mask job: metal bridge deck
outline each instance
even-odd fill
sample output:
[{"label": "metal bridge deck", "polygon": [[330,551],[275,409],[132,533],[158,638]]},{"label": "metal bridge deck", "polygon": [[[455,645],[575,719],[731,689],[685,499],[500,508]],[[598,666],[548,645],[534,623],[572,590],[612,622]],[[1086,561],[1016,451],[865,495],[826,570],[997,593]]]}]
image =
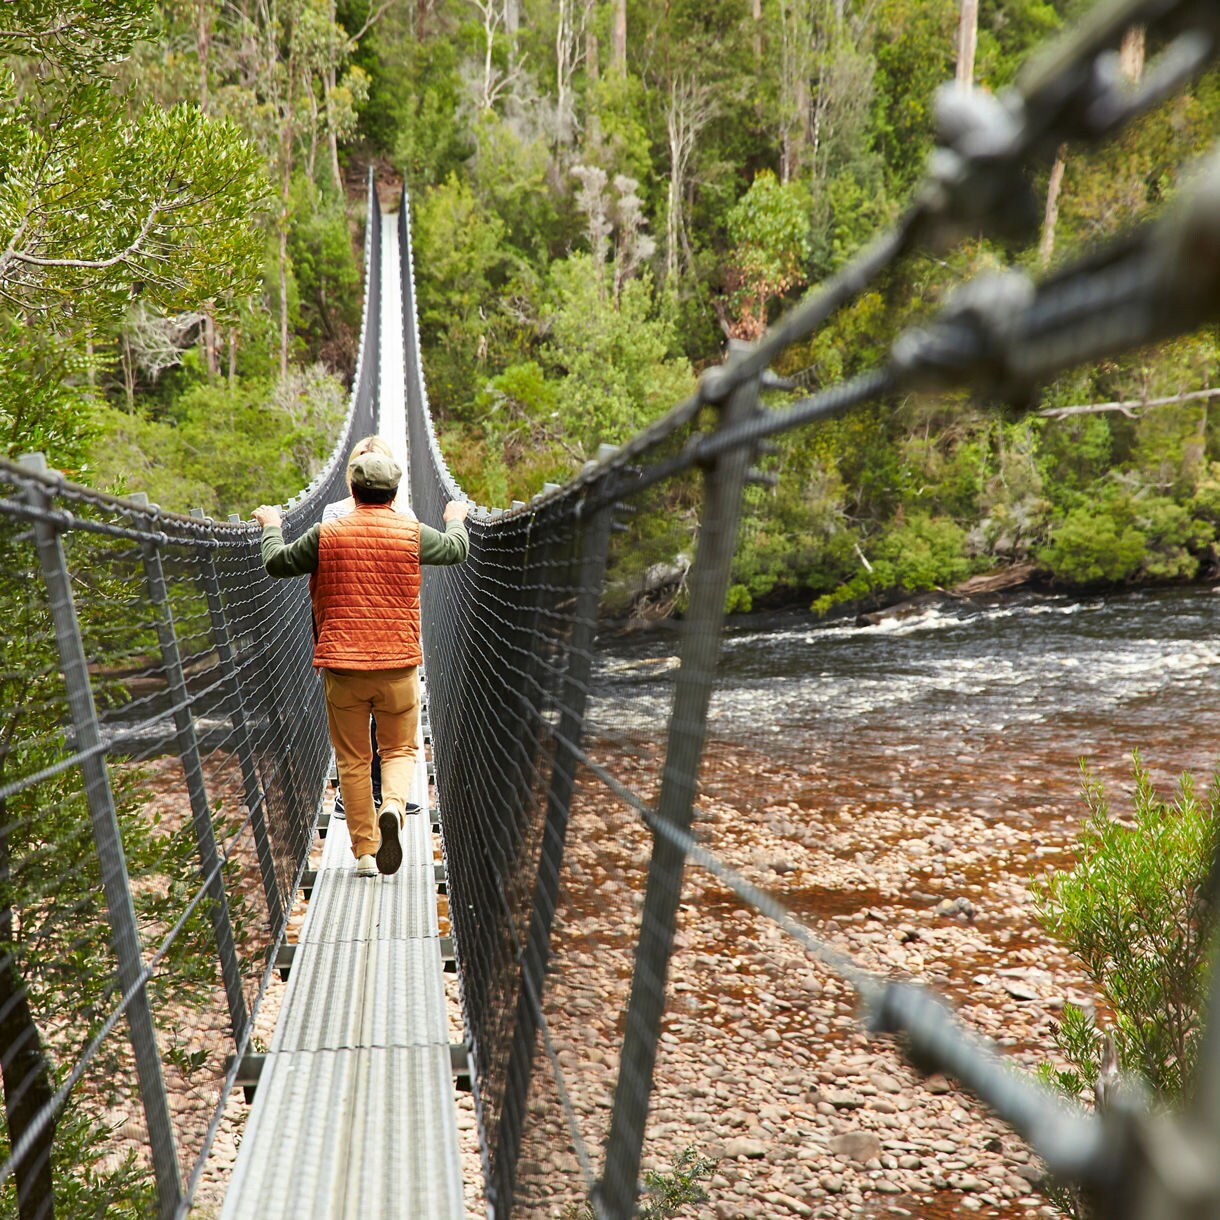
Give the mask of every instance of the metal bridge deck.
[{"label": "metal bridge deck", "polygon": [[[425,811],[406,820],[403,866],[394,877],[357,878],[345,823],[332,819],[309,907],[303,923],[272,1044],[265,1061],[222,1212],[222,1220],[345,1220],[459,1218],[464,1215],[453,1079],[436,898],[436,877],[422,738],[411,798]],[[404,450],[402,313],[396,225],[383,225],[380,430],[401,454]]]},{"label": "metal bridge deck", "polygon": [[404,864],[394,878],[357,878],[343,823],[333,822],[285,992],[281,1015],[256,1093],[222,1216],[227,1220],[287,1218],[460,1217],[463,1213],[453,1082],[435,895],[435,877],[429,815],[410,816],[404,836]]}]

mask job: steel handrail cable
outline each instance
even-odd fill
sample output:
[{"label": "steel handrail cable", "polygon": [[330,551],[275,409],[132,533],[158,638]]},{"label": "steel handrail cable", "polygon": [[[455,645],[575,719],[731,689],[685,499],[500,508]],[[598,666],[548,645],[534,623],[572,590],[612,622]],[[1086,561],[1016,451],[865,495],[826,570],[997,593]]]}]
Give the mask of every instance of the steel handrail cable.
[{"label": "steel handrail cable", "polygon": [[[208,895],[209,885],[220,873],[230,857],[227,850],[210,875],[205,877],[183,909],[181,914],[148,959],[133,985],[125,991],[77,1059],[63,1082],[58,1086],[49,1104],[33,1121],[10,1151],[10,1155],[0,1167],[0,1186],[11,1176],[16,1165],[50,1122],[57,1117],[57,1112],[76,1085],[83,1078],[85,1070],[96,1057],[106,1039],[143,989],[156,975],[158,966],[164,959],[194,912]],[[234,842],[248,825],[252,814],[248,816],[233,838]],[[275,964],[272,956],[272,965],[268,967],[267,980]]]}]

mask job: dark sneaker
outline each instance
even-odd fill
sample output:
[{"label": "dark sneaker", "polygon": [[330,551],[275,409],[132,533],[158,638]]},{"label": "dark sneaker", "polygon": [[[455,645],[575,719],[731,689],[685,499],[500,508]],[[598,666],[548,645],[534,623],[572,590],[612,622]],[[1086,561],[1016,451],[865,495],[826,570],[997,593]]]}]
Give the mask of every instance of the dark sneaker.
[{"label": "dark sneaker", "polygon": [[381,842],[376,855],[376,864],[379,872],[385,875],[391,875],[397,872],[401,865],[403,856],[400,834],[402,816],[397,804],[388,801],[382,808],[379,817],[379,827],[381,835]]},{"label": "dark sneaker", "polygon": [[345,819],[345,811],[343,803],[341,791],[337,789],[335,797],[332,816],[337,819]]}]

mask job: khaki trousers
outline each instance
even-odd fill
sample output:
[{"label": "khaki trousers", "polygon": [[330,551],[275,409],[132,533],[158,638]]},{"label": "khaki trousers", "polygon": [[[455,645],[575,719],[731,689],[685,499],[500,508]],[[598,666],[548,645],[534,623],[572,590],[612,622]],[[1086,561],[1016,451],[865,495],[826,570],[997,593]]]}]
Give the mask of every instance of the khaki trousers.
[{"label": "khaki trousers", "polygon": [[328,723],[354,856],[376,853],[380,840],[373,800],[370,770],[372,755],[369,728],[370,716],[375,717],[380,756],[383,804],[394,800],[401,811],[406,805],[416,763],[419,716],[419,683],[417,667],[362,671],[335,669],[323,669]]}]

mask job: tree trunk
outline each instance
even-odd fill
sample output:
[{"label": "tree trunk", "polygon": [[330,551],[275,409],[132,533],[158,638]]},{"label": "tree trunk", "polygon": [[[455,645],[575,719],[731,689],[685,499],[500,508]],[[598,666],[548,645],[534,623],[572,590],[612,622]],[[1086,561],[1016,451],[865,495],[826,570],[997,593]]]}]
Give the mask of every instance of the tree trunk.
[{"label": "tree trunk", "polygon": [[333,111],[331,99],[331,95],[336,85],[335,70],[332,66],[327,69],[327,77],[326,82],[327,98],[328,143],[330,166],[333,184],[336,194],[342,197],[343,193],[342,174],[338,154],[338,140],[333,119]]},{"label": "tree trunk", "polygon": [[256,74],[256,65],[258,61],[255,28],[249,14],[248,0],[242,0],[239,10],[240,14],[239,28],[243,31],[238,56],[240,80],[247,88],[253,84]]},{"label": "tree trunk", "polygon": [[124,333],[120,351],[120,357],[127,403],[127,409],[129,413],[134,412],[134,390],[135,374],[128,336]]},{"label": "tree trunk", "polygon": [[[325,69],[324,81],[328,135],[328,147],[332,180],[335,192],[341,198],[343,194],[341,174],[338,156],[338,141],[334,119],[332,98],[337,85],[337,67],[332,55]],[[331,0],[330,13],[332,32],[337,23],[336,0]]]},{"label": "tree trunk", "polygon": [[689,207],[687,196],[690,161],[700,134],[713,117],[713,107],[705,90],[685,76],[680,75],[670,81],[667,111],[667,131],[669,147],[670,169],[666,206],[666,282],[672,282],[677,273],[679,247],[683,250],[688,269],[692,267],[693,258],[687,240],[684,216]]},{"label": "tree trunk", "polygon": [[205,315],[204,323],[205,355],[206,368],[209,381],[214,381],[218,374],[217,343],[217,335],[214,316],[210,312]]},{"label": "tree trunk", "polygon": [[[50,1069],[28,999],[28,991],[16,967],[11,882],[11,857],[7,829],[9,824],[6,802],[0,800],[0,1049],[0,1072],[2,1076],[8,1141],[11,1149],[31,1126],[40,1111],[49,1106],[53,1097]],[[58,1116],[46,1125],[14,1169],[19,1220],[33,1220],[54,1215],[54,1187],[51,1156]]]},{"label": "tree trunk", "polygon": [[1058,213],[1058,204],[1066,163],[1066,143],[1059,147],[1052,169],[1048,185],[1046,205],[1039,250],[1040,264],[1045,268],[1050,262],[1053,254]]},{"label": "tree trunk", "polygon": [[762,33],[762,0],[752,0],[752,16],[754,23],[753,43],[754,65],[756,75],[760,74],[762,65],[763,42]]},{"label": "tree trunk", "polygon": [[570,81],[573,70],[573,46],[574,36],[571,13],[573,0],[559,0],[556,36],[556,108],[557,142],[561,147],[570,144],[572,133],[572,117],[569,113],[570,105]]},{"label": "tree trunk", "polygon": [[1144,25],[1137,25],[1129,28],[1124,35],[1120,50],[1120,70],[1131,82],[1138,82],[1142,77],[1146,56],[1146,33]]},{"label": "tree trunk", "polygon": [[957,61],[955,79],[958,87],[970,92],[973,86],[975,57],[977,42],[978,12],[978,0],[961,0]]},{"label": "tree trunk", "polygon": [[207,114],[208,106],[208,63],[210,39],[208,24],[208,0],[199,0],[198,9],[197,47],[200,79],[200,111]]},{"label": "tree trunk", "polygon": [[625,78],[627,70],[627,17],[626,0],[614,0],[612,36],[612,70],[621,77]]},{"label": "tree trunk", "polygon": [[[826,81],[826,57],[824,45],[830,41],[823,28],[822,16],[808,0],[782,4],[779,15],[778,46],[779,90],[780,181],[786,183],[799,179],[812,167],[816,168],[816,156],[812,143],[815,131],[820,129],[814,114],[814,102],[811,84],[821,65],[823,79],[818,88],[818,102],[821,107],[829,102]],[[756,108],[761,118],[761,103]]]},{"label": "tree trunk", "polygon": [[681,226],[682,191],[685,168],[685,125],[682,104],[679,96],[680,84],[671,81],[667,125],[669,146],[670,166],[666,206],[666,284],[671,285],[676,282],[678,266],[679,233]]},{"label": "tree trunk", "polygon": [[316,165],[320,116],[315,91],[311,87],[307,90],[309,98],[310,124],[309,133],[309,146],[306,161],[306,176],[316,195],[317,191]]},{"label": "tree trunk", "polygon": [[289,336],[287,267],[288,255],[288,237],[287,202],[285,198],[279,228],[279,282],[280,304],[280,380],[286,380],[288,371]]},{"label": "tree trunk", "polygon": [[280,355],[280,377],[286,380],[288,369],[289,333],[288,280],[287,276],[291,172],[291,138],[289,120],[285,119],[281,139],[281,209],[278,221],[278,256]]},{"label": "tree trunk", "polygon": [[476,0],[476,5],[480,10],[483,21],[483,30],[485,46],[484,56],[481,110],[487,112],[493,110],[494,98],[493,87],[497,84],[493,56],[495,34],[502,19],[502,13],[496,6],[496,0]]},{"label": "tree trunk", "polygon": [[678,264],[678,226],[681,195],[681,184],[678,178],[677,167],[672,158],[667,192],[666,211],[666,268],[665,281],[668,286],[676,280]]},{"label": "tree trunk", "polygon": [[287,98],[277,98],[279,118],[281,210],[278,220],[278,275],[280,295],[280,380],[286,380],[288,371],[289,337],[288,278],[287,272],[288,256],[288,236],[290,209],[294,126],[293,105],[296,65],[294,52],[290,51],[285,76]]}]

